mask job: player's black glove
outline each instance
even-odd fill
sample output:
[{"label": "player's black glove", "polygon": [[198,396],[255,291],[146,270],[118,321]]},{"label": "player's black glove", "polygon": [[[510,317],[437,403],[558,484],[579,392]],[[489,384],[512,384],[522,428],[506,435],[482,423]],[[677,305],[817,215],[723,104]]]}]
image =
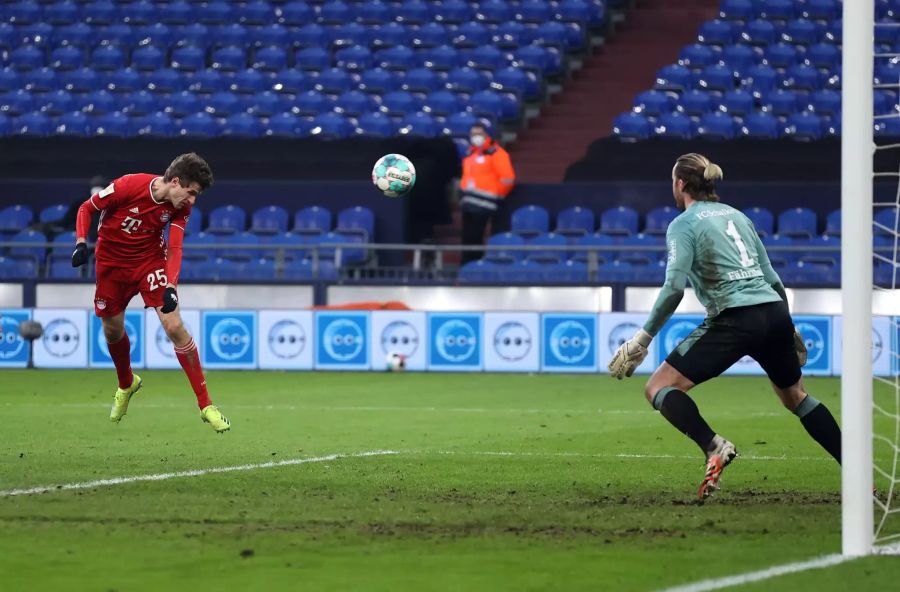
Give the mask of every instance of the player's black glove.
[{"label": "player's black glove", "polygon": [[178,299],[176,289],[171,286],[165,288],[163,296],[163,305],[161,308],[161,312],[165,314],[173,312],[176,308],[178,304]]},{"label": "player's black glove", "polygon": [[85,264],[88,258],[88,251],[86,243],[77,243],[72,256],[72,267],[78,267]]}]

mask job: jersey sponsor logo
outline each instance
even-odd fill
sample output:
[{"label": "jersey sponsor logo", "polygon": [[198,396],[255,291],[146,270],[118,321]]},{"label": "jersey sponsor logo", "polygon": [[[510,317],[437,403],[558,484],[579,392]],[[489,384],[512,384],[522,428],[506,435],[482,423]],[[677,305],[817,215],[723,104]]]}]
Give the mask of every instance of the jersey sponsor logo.
[{"label": "jersey sponsor logo", "polygon": [[136,214],[139,214],[139,208],[137,207],[133,207],[129,209],[129,212]]},{"label": "jersey sponsor logo", "polygon": [[110,183],[109,185],[98,193],[98,195],[101,199],[115,192],[115,187],[114,183]]},{"label": "jersey sponsor logo", "polygon": [[727,276],[728,280],[735,280],[748,279],[757,277],[761,277],[764,275],[762,271],[759,267],[749,269],[745,269],[728,272]]},{"label": "jersey sponsor logo", "polygon": [[136,219],[129,216],[122,221],[121,228],[126,234],[131,234],[139,228],[142,223],[141,219]]},{"label": "jersey sponsor logo", "polygon": [[674,239],[669,241],[668,246],[668,264],[672,264],[676,261],[677,257],[677,243]]}]

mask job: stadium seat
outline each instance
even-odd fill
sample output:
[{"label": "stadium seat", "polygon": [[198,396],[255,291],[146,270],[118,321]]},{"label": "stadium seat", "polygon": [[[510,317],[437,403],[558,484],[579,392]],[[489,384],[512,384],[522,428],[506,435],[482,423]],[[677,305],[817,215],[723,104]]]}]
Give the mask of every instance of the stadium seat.
[{"label": "stadium seat", "polygon": [[723,64],[732,69],[733,73],[743,72],[753,66],[758,64],[760,56],[758,52],[749,46],[742,44],[732,44],[724,47],[720,59]]},{"label": "stadium seat", "polygon": [[601,214],[599,232],[606,235],[623,237],[638,233],[638,214],[634,209],[624,206],[620,206],[616,208],[607,209]]},{"label": "stadium seat", "polygon": [[53,131],[53,123],[49,117],[39,112],[30,112],[17,117],[13,121],[13,128],[14,132],[21,135],[30,136],[45,137],[51,135]]},{"label": "stadium seat", "polygon": [[800,107],[800,96],[797,92],[790,90],[778,89],[764,95],[761,101],[763,111],[779,116],[785,117],[793,114],[799,111]]},{"label": "stadium seat", "polygon": [[403,117],[409,114],[417,112],[420,107],[420,101],[410,93],[402,90],[400,91],[393,91],[385,94],[382,98],[382,102],[380,109],[382,112],[393,117]]},{"label": "stadium seat", "polygon": [[780,69],[786,69],[798,64],[801,60],[802,52],[795,45],[782,42],[770,45],[764,49],[764,59],[763,63],[773,68]]},{"label": "stadium seat", "polygon": [[194,232],[185,236],[183,257],[185,261],[193,261],[204,262],[211,259],[215,259],[218,255],[218,251],[216,247],[218,240],[214,234],[202,232]]},{"label": "stadium seat", "polygon": [[[56,204],[58,205],[49,206],[44,208],[39,212],[38,221],[42,224],[54,224],[60,222],[68,211],[68,207],[62,204]],[[0,232],[2,232],[3,228],[0,228]],[[72,243],[74,245],[74,239]]]},{"label": "stadium seat", "polygon": [[416,112],[403,117],[398,124],[398,130],[400,134],[410,137],[433,138],[439,136],[442,132],[442,127],[437,120],[428,113]]},{"label": "stadium seat", "polygon": [[446,84],[447,88],[453,92],[462,93],[471,93],[486,89],[491,85],[491,80],[487,75],[472,68],[466,67],[461,67],[447,72]]},{"label": "stadium seat", "polygon": [[59,117],[56,122],[55,135],[62,136],[85,137],[90,136],[91,128],[87,115],[79,111],[77,112],[67,113]]},{"label": "stadium seat", "polygon": [[311,122],[304,118],[299,117],[289,112],[284,112],[269,118],[269,122],[264,134],[268,136],[279,137],[303,137],[308,136],[311,130],[312,126]]},{"label": "stadium seat", "polygon": [[787,69],[782,79],[782,84],[784,88],[807,91],[814,91],[821,87],[821,73],[815,68],[805,64],[796,64]]},{"label": "stadium seat", "polygon": [[[809,100],[809,107],[812,111],[821,116],[832,116],[841,112],[841,97],[840,93],[829,89],[824,89],[811,93]],[[879,97],[876,90],[875,98]],[[877,108],[875,113],[878,114]]]},{"label": "stadium seat", "polygon": [[67,45],[52,50],[49,61],[49,66],[58,71],[79,69],[85,65],[85,56],[83,51],[75,46]]},{"label": "stadium seat", "polygon": [[14,205],[0,209],[0,233],[10,235],[21,231],[27,228],[31,223],[34,216],[34,212],[30,207],[23,205]]},{"label": "stadium seat", "polygon": [[376,50],[390,47],[410,45],[410,40],[411,32],[401,24],[397,22],[390,22],[379,27],[375,30],[371,32],[370,43],[370,47]]},{"label": "stadium seat", "polygon": [[[84,267],[73,268],[71,262],[71,254],[58,255],[52,254],[48,256],[46,268],[46,274],[49,278],[58,279],[80,279],[83,277]],[[71,252],[71,243],[68,248]]]},{"label": "stadium seat", "polygon": [[495,248],[489,248],[485,251],[484,260],[491,263],[513,263],[523,260],[527,254],[524,250],[510,249],[502,248],[505,247],[520,247],[525,245],[525,238],[514,232],[507,232],[493,235],[487,240],[487,245]]},{"label": "stadium seat", "polygon": [[741,211],[747,216],[753,224],[758,235],[764,238],[774,235],[774,225],[775,219],[773,213],[768,209],[760,207],[752,207]]},{"label": "stadium seat", "polygon": [[627,141],[631,142],[646,139],[650,137],[652,131],[652,127],[648,119],[642,114],[631,112],[617,116],[614,122],[613,129],[613,135],[623,141]]},{"label": "stadium seat", "polygon": [[[873,220],[873,234],[878,235],[891,237],[897,233],[898,229],[898,221],[900,218],[896,208],[889,208],[881,207],[876,209]],[[0,219],[4,215],[0,212]],[[0,230],[2,230],[2,224],[0,224]]]},{"label": "stadium seat", "polygon": [[316,115],[313,120],[313,127],[310,134],[315,137],[326,140],[337,139],[344,139],[349,137],[354,133],[355,129],[348,119],[339,114],[331,112]]},{"label": "stadium seat", "polygon": [[755,111],[755,101],[753,95],[741,89],[726,92],[721,99],[720,109],[729,115],[741,117],[745,116]]},{"label": "stadium seat", "polygon": [[647,214],[645,224],[643,231],[644,235],[665,235],[669,224],[679,213],[675,208],[668,206],[651,209]]},{"label": "stadium seat", "polygon": [[736,38],[735,28],[730,21],[720,19],[714,19],[703,23],[700,27],[698,35],[698,40],[701,44],[718,46],[720,47],[732,44]]},{"label": "stadium seat", "polygon": [[742,71],[741,84],[744,89],[752,94],[758,99],[767,94],[775,89],[777,81],[777,73],[773,68],[767,65],[761,64],[752,67],[744,72]]},{"label": "stadium seat", "polygon": [[817,235],[817,221],[815,212],[807,208],[802,208],[798,207],[782,212],[778,217],[778,233],[789,238],[804,238],[809,239]]},{"label": "stadium seat", "polygon": [[95,115],[103,115],[115,111],[118,106],[118,102],[115,97],[105,90],[99,90],[84,94],[80,97],[79,102],[80,109],[88,114]]},{"label": "stadium seat", "polygon": [[594,232],[596,222],[593,211],[579,206],[575,206],[563,210],[558,213],[556,226],[554,233],[571,239],[575,239]]},{"label": "stadium seat", "polygon": [[682,48],[679,53],[678,64],[692,70],[700,70],[716,63],[717,59],[715,51],[709,47],[698,43]]},{"label": "stadium seat", "polygon": [[657,90],[651,90],[640,93],[635,99],[632,106],[635,112],[655,117],[665,113],[669,113],[674,110],[676,103],[676,97],[669,93]]},{"label": "stadium seat", "polygon": [[787,116],[787,120],[786,135],[796,140],[803,141],[814,141],[822,138],[825,131],[825,124],[822,118],[811,112],[805,111]]},{"label": "stadium seat", "polygon": [[260,244],[259,236],[250,232],[235,232],[228,234],[220,234],[216,236],[218,246],[216,251],[219,257],[225,258],[232,261],[249,261],[259,256],[260,250],[251,248]]},{"label": "stadium seat", "polygon": [[257,117],[246,112],[242,112],[227,116],[221,128],[221,135],[244,138],[256,138],[264,135],[264,129],[263,125]]},{"label": "stadium seat", "polygon": [[653,128],[655,137],[667,139],[689,139],[693,137],[694,133],[694,124],[690,118],[679,112],[674,112],[661,115],[657,120]]},{"label": "stadium seat", "polygon": [[331,110],[332,106],[331,101],[323,94],[316,90],[311,90],[297,95],[292,106],[292,110],[296,113],[302,116],[309,116],[313,117]]},{"label": "stadium seat", "polygon": [[511,214],[511,231],[524,237],[530,237],[542,233],[549,232],[549,213],[544,207],[533,205],[519,207]]},{"label": "stadium seat", "polygon": [[349,46],[335,51],[335,66],[342,69],[352,72],[361,72],[373,66],[374,60],[372,53],[368,48],[360,46]]},{"label": "stadium seat", "polygon": [[405,46],[396,46],[376,51],[374,55],[374,60],[376,65],[386,70],[404,72],[417,66],[417,57],[413,50]]},{"label": "stadium seat", "polygon": [[469,99],[469,110],[478,117],[484,117],[494,121],[505,119],[503,100],[500,94],[490,90],[483,90],[472,94]]},{"label": "stadium seat", "polygon": [[470,261],[459,268],[458,279],[463,282],[484,283],[492,283],[498,281],[498,265],[486,259],[478,259],[480,260]]},{"label": "stadium seat", "polygon": [[[568,259],[568,251],[551,248],[531,251],[525,251],[525,260],[538,263],[561,263]],[[527,245],[533,247],[563,247],[568,244],[565,235],[552,233],[542,233],[535,236],[528,240]]]},{"label": "stadium seat", "polygon": [[317,206],[311,206],[299,210],[295,215],[294,220],[293,233],[303,235],[317,235],[330,232],[332,228],[332,214],[328,209]]},{"label": "stadium seat", "polygon": [[732,116],[719,111],[703,115],[700,119],[697,129],[697,135],[702,138],[716,140],[731,140],[735,138],[737,127],[735,120]]},{"label": "stadium seat", "polygon": [[367,207],[357,206],[341,210],[338,214],[334,231],[340,233],[347,235],[357,235],[361,237],[364,242],[374,242],[375,238],[375,216],[373,211]]},{"label": "stadium seat", "polygon": [[38,272],[38,264],[31,257],[0,256],[0,279],[16,280],[21,279],[33,279],[37,278]]},{"label": "stadium seat", "polygon": [[769,113],[754,112],[747,115],[742,121],[740,132],[743,137],[754,139],[773,139],[781,136],[781,127],[776,117]]},{"label": "stadium seat", "polygon": [[719,64],[715,64],[702,69],[696,78],[695,84],[698,89],[725,92],[735,89],[735,80],[734,71],[731,67]]},{"label": "stadium seat", "polygon": [[819,41],[820,35],[818,28],[815,23],[809,20],[800,18],[790,21],[786,24],[785,28],[781,35],[783,40],[788,43],[803,46],[807,46],[812,45]]},{"label": "stadium seat", "polygon": [[[289,29],[289,36],[293,47],[299,49],[309,49],[307,48],[321,49],[327,53],[324,48],[328,47],[330,43],[328,31],[326,28],[316,23],[310,23],[295,29]],[[296,59],[298,54],[294,54]]]},{"label": "stadium seat", "polygon": [[243,232],[246,227],[246,213],[240,206],[230,205],[225,205],[216,208],[211,211],[208,216],[208,225],[205,231],[206,233],[221,234],[231,234]]},{"label": "stadium seat", "polygon": [[385,138],[397,135],[397,127],[392,119],[384,114],[379,112],[370,112],[360,115],[357,120],[356,134],[369,137]]},{"label": "stadium seat", "polygon": [[659,90],[666,90],[683,91],[693,86],[692,79],[693,75],[687,67],[679,64],[672,64],[664,67],[657,71],[656,76],[656,81],[654,87]]},{"label": "stadium seat", "polygon": [[842,224],[841,219],[841,209],[836,209],[828,214],[826,218],[826,224],[823,236],[840,237],[841,235],[841,228]]},{"label": "stadium seat", "polygon": [[841,62],[841,52],[833,43],[820,43],[810,46],[807,50],[805,59],[807,64],[813,67],[826,70],[831,70],[836,68]]},{"label": "stadium seat", "polygon": [[[578,250],[573,252],[572,260],[578,262],[588,263],[592,257],[596,257],[596,261],[601,264],[606,262],[611,261],[615,258],[615,251],[612,249],[617,246],[616,240],[612,236],[597,233],[585,235],[577,239],[575,245],[585,247],[585,250]],[[591,254],[596,252],[596,256]]]},{"label": "stadium seat", "polygon": [[44,260],[47,253],[47,248],[43,246],[35,246],[40,244],[49,242],[46,236],[41,232],[34,230],[24,229],[13,235],[9,240],[16,245],[10,247],[8,251],[9,255],[34,258],[35,262],[38,264]]},{"label": "stadium seat", "polygon": [[464,138],[468,141],[469,134],[472,126],[481,121],[469,112],[460,112],[446,117],[444,133],[456,138]]},{"label": "stadium seat", "polygon": [[753,19],[756,15],[756,10],[752,0],[721,0],[719,18],[730,20],[735,20],[745,22]]},{"label": "stadium seat", "polygon": [[45,65],[45,54],[40,48],[30,45],[24,45],[16,48],[9,53],[9,65],[15,69],[21,71],[31,70],[40,68]]},{"label": "stadium seat", "polygon": [[153,113],[149,113],[138,117],[136,130],[135,131],[137,135],[152,137],[171,137],[177,134],[179,130],[174,119],[164,112],[158,111]]},{"label": "stadium seat", "polygon": [[741,38],[744,43],[755,46],[766,46],[775,43],[777,39],[777,33],[775,25],[768,20],[757,19],[746,24],[743,28],[741,34]]},{"label": "stadium seat", "polygon": [[329,68],[320,72],[318,76],[314,81],[313,88],[318,91],[330,95],[336,95],[351,90],[354,86],[354,80],[351,74],[346,71],[339,68]]},{"label": "stadium seat", "polygon": [[252,95],[251,94],[245,104],[247,112],[257,117],[271,117],[285,111],[289,108],[289,102],[286,97],[275,92],[266,90]]},{"label": "stadium seat", "polygon": [[695,89],[684,93],[680,96],[677,107],[678,111],[687,115],[696,117],[700,117],[708,113],[712,112],[714,108],[713,95],[707,91]]},{"label": "stadium seat", "polygon": [[639,266],[655,264],[665,258],[664,236],[639,233],[630,236],[624,237],[619,244],[620,249],[616,256],[616,260],[635,266]]}]

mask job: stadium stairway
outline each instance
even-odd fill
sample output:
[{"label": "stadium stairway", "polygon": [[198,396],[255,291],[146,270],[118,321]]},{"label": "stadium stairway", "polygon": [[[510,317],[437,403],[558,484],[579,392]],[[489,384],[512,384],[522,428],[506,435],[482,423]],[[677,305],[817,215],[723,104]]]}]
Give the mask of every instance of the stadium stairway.
[{"label": "stadium stairway", "polygon": [[616,116],[629,109],[634,96],[650,86],[657,70],[663,65],[675,62],[680,49],[694,41],[700,24],[718,13],[719,0],[639,0],[618,30],[584,62],[583,67],[563,84],[563,88],[519,136],[509,150],[520,182],[558,182],[563,180],[567,166],[581,157],[593,140],[608,135]]}]

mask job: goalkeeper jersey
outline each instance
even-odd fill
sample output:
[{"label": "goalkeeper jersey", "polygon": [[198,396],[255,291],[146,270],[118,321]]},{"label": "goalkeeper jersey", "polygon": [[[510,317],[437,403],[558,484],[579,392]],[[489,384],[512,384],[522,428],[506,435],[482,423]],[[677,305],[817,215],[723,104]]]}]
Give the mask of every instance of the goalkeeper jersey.
[{"label": "goalkeeper jersey", "polygon": [[708,317],[715,317],[725,309],[778,301],[782,298],[770,284],[780,281],[772,268],[765,250],[751,221],[740,211],[726,204],[705,201],[695,203],[671,222],[666,235],[668,254],[666,285],[671,286],[683,285],[683,275],[687,276],[699,301],[706,307]]}]

